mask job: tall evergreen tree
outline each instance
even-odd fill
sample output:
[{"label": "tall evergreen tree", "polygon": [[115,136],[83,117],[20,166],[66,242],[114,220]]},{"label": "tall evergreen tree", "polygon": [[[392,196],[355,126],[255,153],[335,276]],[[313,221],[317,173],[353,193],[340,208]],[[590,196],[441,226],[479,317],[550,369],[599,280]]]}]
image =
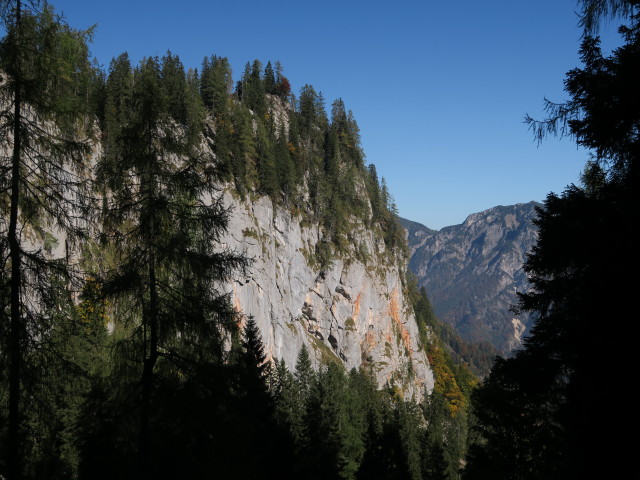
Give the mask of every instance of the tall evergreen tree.
[{"label": "tall evergreen tree", "polygon": [[341,427],[341,421],[343,414],[344,374],[341,368],[331,362],[325,370],[318,373],[318,380],[314,382],[305,414],[305,423],[307,427],[306,442],[303,451],[306,465],[305,472],[305,478],[339,478],[340,471],[342,466],[341,458],[343,434]]},{"label": "tall evergreen tree", "polygon": [[203,61],[200,86],[201,94],[205,107],[213,112],[214,117],[218,117],[226,112],[228,99],[232,88],[232,77],[230,64],[226,57],[219,57],[213,54],[210,58],[206,57]]},{"label": "tall evergreen tree", "polygon": [[307,347],[304,343],[298,355],[294,375],[299,386],[302,398],[302,402],[306,404],[308,400],[314,380],[315,376]]},{"label": "tall evergreen tree", "polygon": [[264,71],[264,78],[265,92],[272,95],[277,93],[276,86],[276,77],[272,66],[270,61],[268,61]]},{"label": "tall evergreen tree", "polygon": [[227,213],[218,199],[209,204],[204,200],[214,192],[213,179],[215,173],[200,147],[199,136],[190,135],[178,113],[184,108],[172,109],[162,74],[162,65],[156,58],[146,58],[134,72],[132,100],[127,123],[113,134],[118,135],[120,148],[114,156],[102,158],[99,167],[99,177],[107,188],[107,205],[103,222],[120,255],[116,268],[103,280],[107,293],[129,301],[130,348],[138,351],[136,357],[141,359],[141,388],[139,449],[142,472],[151,476],[153,440],[151,423],[154,386],[158,362],[163,362],[163,371],[178,369],[188,372],[190,365],[220,360],[222,353],[220,338],[223,326],[231,326],[234,315],[227,298],[215,288],[234,268],[242,266],[244,260],[231,253],[217,251],[215,244],[226,226]]},{"label": "tall evergreen tree", "polygon": [[[568,73],[564,86],[572,99],[561,105],[548,104],[549,118],[541,122],[530,120],[538,139],[549,133],[567,133],[594,153],[584,172],[582,186],[569,186],[562,195],[550,194],[538,214],[539,239],[525,266],[533,289],[520,297],[519,308],[536,316],[536,322],[522,349],[511,358],[498,361],[474,398],[479,431],[483,439],[472,448],[466,474],[469,479],[489,476],[521,478],[582,478],[602,472],[611,479],[624,476],[623,467],[609,459],[630,454],[616,424],[604,412],[616,411],[619,399],[613,394],[628,377],[626,366],[632,362],[627,353],[635,350],[628,334],[623,338],[615,336],[603,325],[632,316],[635,309],[633,287],[625,279],[625,273],[640,268],[640,257],[632,240],[632,228],[640,219],[638,214],[640,105],[637,86],[637,68],[640,63],[640,28],[637,15],[632,15],[629,26],[620,29],[625,42],[608,57],[602,55],[597,37],[585,36],[581,51],[583,66]],[[598,12],[587,10],[584,15],[607,14],[608,8],[637,13],[636,2],[585,2],[583,6],[597,8]],[[619,351],[615,369],[595,352]],[[593,387],[593,378],[598,378],[598,388]],[[606,445],[597,441],[607,438]]]},{"label": "tall evergreen tree", "polygon": [[8,321],[7,343],[1,347],[3,355],[8,353],[8,429],[3,451],[6,462],[6,475],[11,480],[22,478],[26,455],[24,417],[36,397],[36,376],[29,372],[30,363],[25,362],[26,356],[38,354],[46,343],[52,320],[51,309],[58,306],[60,286],[70,279],[68,260],[59,252],[55,254],[33,246],[32,238],[41,243],[53,232],[67,245],[84,234],[83,202],[87,200],[85,193],[86,161],[91,133],[86,101],[92,78],[86,43],[90,33],[73,30],[43,2],[2,1],[0,11],[2,25],[6,33],[0,44],[0,69],[5,80],[0,87],[0,137],[6,140],[10,155],[2,160],[2,183],[0,204],[9,221],[0,223],[6,243],[4,247],[2,298],[8,302],[2,305],[2,322]]},{"label": "tall evergreen tree", "polygon": [[303,421],[304,403],[301,390],[293,375],[286,366],[284,360],[280,360],[275,366],[271,385],[276,411],[276,418],[279,424],[287,428],[295,445],[301,444],[304,438],[304,426]]},{"label": "tall evergreen tree", "polygon": [[287,135],[284,128],[284,124],[281,124],[279,130],[276,142],[275,154],[276,162],[276,174],[278,178],[279,190],[283,194],[286,201],[292,197],[295,187],[295,168],[288,145]]},{"label": "tall evergreen tree", "polygon": [[243,362],[243,367],[251,377],[257,381],[265,392],[267,387],[267,379],[269,372],[270,365],[267,359],[259,330],[256,322],[253,317],[248,317],[244,328],[242,340]]},{"label": "tall evergreen tree", "polygon": [[275,149],[271,138],[263,124],[259,121],[257,131],[257,163],[256,167],[260,190],[274,199],[279,191],[279,184],[276,167]]},{"label": "tall evergreen tree", "polygon": [[133,78],[130,60],[126,52],[116,58],[112,59],[109,69],[109,73],[106,84],[103,130],[103,149],[105,157],[111,161],[122,150],[122,146],[118,144],[123,138],[121,131],[123,127],[129,123],[129,117],[131,113]]},{"label": "tall evergreen tree", "polygon": [[280,62],[278,60],[276,63],[276,94],[281,98],[285,100],[289,99],[291,95],[291,86],[289,81],[286,76],[283,75],[283,68]]},{"label": "tall evergreen tree", "polygon": [[187,104],[185,97],[188,93],[185,73],[183,65],[179,58],[168,51],[161,61],[161,69],[160,73],[163,97],[166,99],[166,107],[169,114],[177,122],[183,125],[187,123],[187,114],[186,110]]},{"label": "tall evergreen tree", "polygon": [[265,93],[266,93],[264,80],[262,77],[262,65],[260,61],[256,59],[252,64],[247,63],[240,83],[241,89],[239,96],[242,102],[258,116],[258,118],[263,118],[266,112],[267,107]]}]

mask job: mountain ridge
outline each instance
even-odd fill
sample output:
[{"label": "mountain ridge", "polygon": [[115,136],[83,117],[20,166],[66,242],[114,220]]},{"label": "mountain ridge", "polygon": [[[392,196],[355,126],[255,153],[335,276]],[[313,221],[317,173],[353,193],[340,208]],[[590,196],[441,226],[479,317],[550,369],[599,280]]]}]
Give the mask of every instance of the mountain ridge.
[{"label": "mountain ridge", "polygon": [[471,342],[487,341],[494,345],[500,353],[505,354],[519,346],[530,324],[530,318],[514,315],[509,308],[517,303],[516,291],[525,292],[528,288],[528,282],[522,266],[537,237],[536,229],[532,222],[536,215],[537,201],[505,206],[501,205],[468,215],[463,223],[445,227],[437,231],[415,222],[400,219],[406,231],[411,256],[408,268],[418,277],[419,285],[425,287],[438,317],[455,327],[464,340]]}]

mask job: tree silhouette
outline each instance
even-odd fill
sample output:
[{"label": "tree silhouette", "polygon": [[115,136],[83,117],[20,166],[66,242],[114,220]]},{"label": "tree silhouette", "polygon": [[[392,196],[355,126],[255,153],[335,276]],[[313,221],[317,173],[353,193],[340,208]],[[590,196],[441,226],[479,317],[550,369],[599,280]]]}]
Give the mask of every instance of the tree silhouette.
[{"label": "tree silhouette", "polygon": [[[120,106],[124,101],[125,122],[106,132],[108,141],[114,148],[101,159],[98,169],[99,178],[106,190],[104,214],[105,242],[114,246],[118,258],[102,280],[105,293],[128,303],[127,313],[120,318],[130,333],[129,341],[123,343],[123,348],[139,352],[130,360],[141,363],[140,454],[142,471],[149,475],[152,444],[151,420],[155,379],[158,362],[163,363],[162,371],[169,372],[177,370],[187,373],[194,365],[221,360],[224,329],[233,327],[235,315],[225,294],[218,290],[234,269],[244,266],[244,260],[237,255],[217,248],[217,242],[226,227],[227,211],[215,196],[214,180],[217,173],[200,147],[202,122],[197,119],[202,113],[193,97],[196,93],[184,79],[185,74],[177,58],[170,55],[161,60],[146,58],[132,74],[132,94],[107,101]],[[179,95],[171,90],[178,84],[184,91]]]},{"label": "tree silhouette", "polygon": [[[619,398],[611,394],[627,381],[626,366],[633,361],[629,355],[636,348],[627,333],[622,339],[605,326],[607,322],[621,322],[634,315],[636,309],[632,284],[625,279],[626,273],[640,268],[640,256],[633,240],[633,227],[640,220],[638,212],[640,133],[640,98],[637,87],[637,68],[640,63],[640,28],[637,16],[631,15],[629,27],[620,27],[625,43],[608,57],[602,55],[597,38],[584,37],[581,52],[583,67],[568,72],[565,87],[571,98],[569,103],[550,107],[550,117],[541,122],[529,120],[539,138],[550,132],[568,133],[593,153],[583,175],[582,187],[571,185],[561,195],[549,194],[535,221],[539,229],[538,242],[524,266],[533,287],[530,292],[520,295],[519,309],[536,314],[536,322],[522,349],[511,358],[498,361],[474,398],[479,433],[483,439],[472,448],[466,473],[466,478],[583,478],[600,470],[611,478],[623,476],[622,466],[609,460],[627,449],[608,413],[617,410]],[[630,2],[582,2],[601,9],[599,14],[635,11]],[[597,352],[618,352],[617,364],[613,369]],[[598,378],[598,386],[594,389],[593,378]],[[607,438],[606,445],[597,440]]]},{"label": "tree silhouette", "polygon": [[8,353],[8,431],[5,451],[8,477],[12,480],[21,478],[26,453],[22,413],[33,403],[35,384],[27,385],[27,379],[37,380],[25,358],[29,355],[41,354],[53,322],[52,309],[60,307],[59,301],[66,295],[61,287],[72,279],[67,252],[53,252],[53,247],[60,244],[69,245],[86,233],[83,218],[87,218],[86,155],[90,149],[91,129],[85,99],[89,92],[92,74],[88,59],[86,42],[91,32],[74,31],[43,2],[2,1],[0,19],[7,33],[0,44],[0,70],[4,79],[0,88],[0,135],[11,154],[1,159],[0,207],[9,217],[0,222],[2,233],[2,323],[9,319],[9,328],[5,330],[7,342],[0,350]]}]

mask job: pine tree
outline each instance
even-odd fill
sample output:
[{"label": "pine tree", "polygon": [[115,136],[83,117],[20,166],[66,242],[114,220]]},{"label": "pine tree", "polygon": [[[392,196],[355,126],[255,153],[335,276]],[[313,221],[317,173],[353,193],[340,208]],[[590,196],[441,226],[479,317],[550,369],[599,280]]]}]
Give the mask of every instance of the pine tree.
[{"label": "pine tree", "polygon": [[345,378],[342,369],[331,362],[323,371],[319,372],[317,380],[313,383],[308,403],[305,411],[306,439],[302,455],[306,462],[305,473],[306,478],[339,478],[341,468],[342,436],[341,424]]},{"label": "pine tree", "polygon": [[264,77],[265,93],[273,95],[277,93],[276,86],[276,77],[272,66],[270,60],[266,66],[264,72]]},{"label": "pine tree", "polygon": [[297,418],[297,390],[294,376],[288,369],[283,358],[279,361],[275,361],[271,373],[269,380],[269,389],[272,394],[276,407],[276,418],[280,425],[285,425],[290,431],[294,439],[298,436],[296,432],[299,432],[301,419]]},{"label": "pine tree", "polygon": [[260,191],[275,199],[276,195],[279,191],[279,184],[276,167],[275,149],[272,141],[263,123],[259,121],[257,132],[257,163],[256,168]]},{"label": "pine tree", "polygon": [[220,360],[222,355],[221,328],[232,326],[234,315],[226,296],[216,290],[217,283],[227,278],[232,270],[243,265],[243,260],[234,254],[216,251],[215,244],[226,226],[226,211],[218,199],[205,204],[207,196],[215,193],[213,183],[214,173],[204,153],[200,151],[198,137],[189,134],[188,128],[175,113],[185,110],[172,108],[162,76],[162,66],[156,58],[146,58],[134,72],[132,98],[128,122],[115,132],[120,149],[112,156],[100,159],[99,178],[107,188],[107,203],[103,222],[120,255],[115,269],[103,280],[106,292],[129,303],[129,318],[123,318],[131,333],[129,344],[142,357],[140,419],[140,465],[145,476],[151,474],[152,427],[151,422],[155,378],[158,362],[162,362],[164,371],[178,369],[188,373],[190,366]]},{"label": "pine tree", "polygon": [[219,57],[212,54],[211,58],[205,57],[203,61],[200,85],[200,90],[203,102],[206,108],[212,112],[214,117],[218,118],[226,113],[228,98],[231,92],[232,84],[232,78],[231,69],[227,57]]},{"label": "pine tree", "polygon": [[304,405],[307,403],[316,375],[313,369],[307,347],[304,343],[298,355],[294,374],[301,396],[301,401]]},{"label": "pine tree", "polygon": [[422,458],[422,478],[425,480],[450,480],[450,476],[448,472],[449,465],[445,457],[445,452],[444,448],[440,442],[430,443],[428,441],[427,446]]},{"label": "pine tree", "polygon": [[315,89],[310,85],[304,85],[301,90],[298,102],[300,135],[316,147],[320,145],[323,140],[324,130],[328,123],[325,110],[324,100],[321,93],[316,93]]},{"label": "pine tree", "polygon": [[269,372],[270,365],[267,361],[261,336],[256,322],[253,317],[246,318],[246,323],[243,331],[242,346],[244,357],[244,367],[249,375],[257,381],[266,390],[266,382]]},{"label": "pine tree", "polygon": [[103,148],[105,157],[111,161],[123,147],[119,143],[123,138],[121,133],[122,127],[128,124],[131,110],[133,79],[130,60],[127,53],[123,53],[116,59],[112,59],[109,69],[109,74],[107,78],[106,85],[103,130]]},{"label": "pine tree", "polygon": [[290,97],[291,93],[291,86],[289,81],[283,74],[284,69],[279,61],[276,61],[275,68],[275,80],[276,84],[274,93],[281,98],[286,100]]},{"label": "pine tree", "polygon": [[82,206],[87,202],[85,178],[91,131],[86,100],[91,86],[91,73],[86,42],[91,32],[74,31],[44,3],[16,1],[1,2],[1,20],[6,33],[0,44],[0,67],[5,81],[0,88],[0,126],[2,138],[7,139],[10,156],[3,158],[1,166],[2,176],[0,204],[8,216],[8,221],[0,223],[3,233],[3,273],[2,298],[7,300],[8,314],[2,307],[2,322],[8,319],[7,344],[0,349],[8,354],[8,432],[4,452],[9,480],[22,478],[26,455],[24,416],[37,395],[37,378],[31,371],[25,357],[40,354],[47,341],[53,319],[50,312],[60,305],[60,286],[72,279],[68,260],[63,254],[35,246],[55,239],[51,232],[61,236],[66,246],[85,234],[82,218],[87,216]]},{"label": "pine tree", "polygon": [[276,174],[278,179],[279,189],[284,195],[285,202],[293,195],[295,187],[295,168],[288,146],[287,135],[284,128],[284,124],[281,124],[276,142],[275,156],[276,160]]},{"label": "pine tree", "polygon": [[240,82],[239,97],[243,103],[256,114],[258,118],[264,118],[267,107],[265,93],[266,93],[264,80],[262,77],[262,65],[260,61],[256,59],[252,64],[247,63],[242,78]]},{"label": "pine tree", "polygon": [[242,105],[236,105],[232,113],[232,117],[234,132],[230,139],[232,145],[231,149],[232,157],[232,171],[236,186],[236,190],[242,195],[256,183],[256,176],[260,176],[256,171],[260,156],[262,152],[260,148],[260,140],[255,138],[253,118],[249,109]]},{"label": "pine tree", "polygon": [[[509,358],[496,361],[494,368],[474,395],[474,404],[480,441],[472,446],[466,471],[467,479],[483,476],[530,478],[583,478],[600,474],[613,478],[624,477],[623,466],[609,459],[633,454],[619,434],[618,425],[601,414],[618,409],[619,397],[611,394],[629,379],[626,367],[634,361],[626,354],[636,350],[630,335],[621,338],[602,328],[608,322],[633,316],[635,311],[634,289],[624,275],[640,268],[640,258],[633,240],[632,227],[640,221],[637,208],[640,179],[639,146],[640,102],[637,86],[637,67],[640,63],[640,33],[639,16],[630,17],[630,26],[620,28],[625,43],[608,57],[603,55],[597,38],[586,35],[581,48],[583,67],[569,72],[564,85],[571,99],[562,105],[547,103],[549,117],[541,122],[529,120],[537,139],[556,133],[573,135],[578,144],[591,150],[592,156],[585,169],[581,186],[571,185],[561,194],[549,194],[542,208],[538,210],[538,241],[524,267],[533,289],[520,296],[519,309],[534,314],[537,319],[522,349]],[[583,6],[597,8],[583,12],[586,16],[604,14],[624,2],[584,2]],[[594,352],[619,351],[615,369]],[[622,11],[637,12],[636,2],[625,2]],[[600,378],[597,390],[593,388],[592,378]],[[598,438],[608,439],[605,446]]]},{"label": "pine tree", "polygon": [[161,61],[160,78],[163,92],[163,96],[166,100],[166,105],[167,111],[178,123],[183,125],[187,123],[187,114],[186,110],[187,104],[185,97],[187,93],[187,88],[186,77],[183,65],[179,58],[168,51]]}]

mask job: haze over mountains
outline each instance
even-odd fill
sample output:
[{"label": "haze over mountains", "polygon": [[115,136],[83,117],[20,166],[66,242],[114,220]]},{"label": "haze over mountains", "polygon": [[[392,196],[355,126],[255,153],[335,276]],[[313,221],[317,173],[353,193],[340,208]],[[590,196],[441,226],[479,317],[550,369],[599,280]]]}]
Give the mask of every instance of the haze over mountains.
[{"label": "haze over mountains", "polygon": [[450,226],[437,231],[416,222],[401,219],[402,226],[406,229],[411,256],[409,269],[417,275],[419,285],[425,287],[436,314],[440,319],[454,326],[464,340],[471,342],[489,341],[502,355],[519,346],[530,325],[530,319],[526,316],[517,316],[509,308],[518,302],[516,292],[524,292],[530,287],[522,267],[537,238],[537,231],[532,222],[536,215],[537,201],[507,206],[497,206],[482,212],[471,214],[462,224]]}]

